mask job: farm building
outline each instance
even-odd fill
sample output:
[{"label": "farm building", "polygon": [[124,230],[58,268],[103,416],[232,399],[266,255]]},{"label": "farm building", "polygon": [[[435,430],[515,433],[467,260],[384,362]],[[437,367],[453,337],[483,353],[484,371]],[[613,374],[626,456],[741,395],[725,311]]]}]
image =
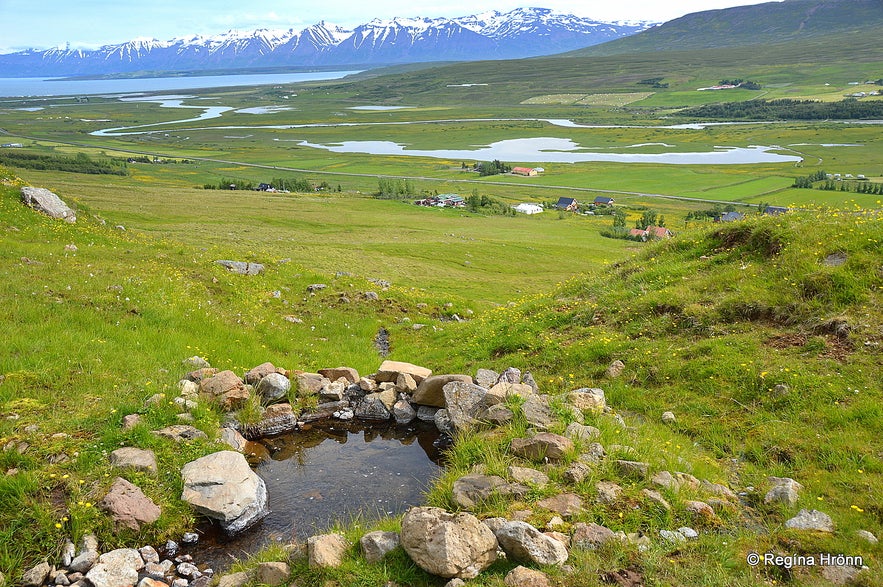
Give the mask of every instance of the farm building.
[{"label": "farm building", "polygon": [[637,237],[645,241],[647,238],[647,231],[638,228],[634,228],[629,230],[629,235],[633,237]]},{"label": "farm building", "polygon": [[465,201],[462,196],[455,194],[440,194],[438,195],[416,201],[415,204],[417,205],[433,207],[449,207],[460,208],[465,207]]},{"label": "farm building", "polygon": [[648,226],[646,230],[647,236],[650,238],[669,238],[672,236],[672,232],[668,229],[664,227],[654,226]]},{"label": "farm building", "polygon": [[574,198],[560,197],[556,204],[556,208],[560,210],[572,211],[576,211],[580,205]]},{"label": "farm building", "polygon": [[612,206],[614,203],[614,199],[610,197],[601,196],[597,196],[593,202],[596,206]]},{"label": "farm building", "polygon": [[715,220],[718,222],[732,222],[742,220],[744,219],[744,214],[737,212],[733,211],[729,211],[722,214]]},{"label": "farm building", "polygon": [[522,203],[514,206],[515,211],[521,213],[530,215],[539,213],[543,212],[543,208],[536,204],[526,203]]},{"label": "farm building", "polygon": [[538,175],[538,171],[534,168],[518,167],[513,167],[511,172],[513,174],[525,176],[534,176]]},{"label": "farm building", "polygon": [[767,206],[763,213],[767,215],[771,215],[774,216],[778,215],[783,214],[789,211],[789,208],[785,207],[773,206]]}]

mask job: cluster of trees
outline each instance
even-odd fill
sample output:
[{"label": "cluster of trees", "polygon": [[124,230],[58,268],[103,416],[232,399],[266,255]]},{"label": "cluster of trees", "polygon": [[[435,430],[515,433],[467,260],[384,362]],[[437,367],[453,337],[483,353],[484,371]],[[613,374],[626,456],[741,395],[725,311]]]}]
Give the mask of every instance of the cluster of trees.
[{"label": "cluster of trees", "polygon": [[512,166],[498,160],[494,160],[490,162],[481,162],[475,164],[475,170],[478,171],[481,176],[488,176],[507,173],[511,172]]},{"label": "cluster of trees", "polygon": [[665,221],[664,216],[660,215],[653,209],[643,211],[641,218],[636,221],[635,229],[636,228],[640,230],[645,230],[650,226],[656,226],[665,227]]},{"label": "cluster of trees", "polygon": [[736,207],[734,205],[730,204],[723,206],[719,204],[714,204],[712,208],[703,210],[694,210],[687,213],[685,217],[686,220],[704,220],[718,218],[724,213],[736,211]]},{"label": "cluster of trees", "polygon": [[650,86],[654,88],[668,88],[669,84],[661,81],[665,78],[661,77],[654,77],[641,80],[637,83],[640,85],[646,85]]},{"label": "cluster of trees", "polygon": [[799,100],[781,99],[779,100],[754,100],[738,102],[710,104],[680,110],[676,115],[707,119],[754,120],[775,120],[878,119],[883,117],[883,100],[860,101],[855,99],[848,99],[836,102],[821,102],[809,100]]},{"label": "cluster of trees", "polygon": [[[274,190],[279,191],[302,192],[309,192],[331,190],[331,186],[327,182],[323,182],[317,186],[303,178],[274,178],[267,184]],[[259,189],[260,184],[247,180],[222,178],[217,184],[204,184],[204,189],[219,190],[243,190],[247,191]],[[336,191],[340,191],[340,185]]]},{"label": "cluster of trees", "polygon": [[840,191],[879,195],[883,194],[883,183],[864,181],[843,181],[827,180],[816,188],[827,191]]},{"label": "cluster of trees", "polygon": [[48,170],[88,174],[95,174],[118,175],[123,176],[128,174],[124,160],[110,158],[94,160],[84,153],[78,153],[74,156],[66,156],[47,154],[40,154],[21,151],[2,149],[0,153],[0,164],[23,169]]},{"label": "cluster of trees", "polygon": [[512,216],[516,215],[514,208],[500,200],[486,195],[478,195],[477,190],[473,190],[472,194],[465,199],[467,209],[472,212],[497,215]]},{"label": "cluster of trees", "polygon": [[796,177],[792,186],[793,188],[812,189],[815,182],[821,181],[827,179],[826,171],[820,170],[807,176]]},{"label": "cluster of trees", "polygon": [[378,183],[378,190],[374,197],[380,199],[403,200],[413,199],[417,195],[417,191],[412,181],[407,179],[379,178]]}]

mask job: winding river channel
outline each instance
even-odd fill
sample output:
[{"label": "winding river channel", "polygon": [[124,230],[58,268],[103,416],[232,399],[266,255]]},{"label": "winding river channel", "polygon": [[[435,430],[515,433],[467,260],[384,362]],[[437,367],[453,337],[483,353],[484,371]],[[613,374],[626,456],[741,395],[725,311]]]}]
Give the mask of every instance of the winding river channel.
[{"label": "winding river channel", "polygon": [[[613,149],[583,146],[571,139],[558,137],[533,137],[510,139],[464,149],[414,149],[404,144],[382,140],[344,141],[326,144],[310,142],[302,139],[273,139],[280,142],[292,142],[300,146],[340,153],[355,153],[388,156],[406,156],[461,160],[499,160],[540,163],[610,162],[671,164],[675,165],[714,164],[796,163],[804,160],[800,153],[785,146],[770,145],[728,146],[715,146],[704,151],[677,151],[673,145],[662,143],[627,145]],[[525,118],[478,118],[474,119],[437,119],[413,121],[315,123],[272,125],[240,125],[194,126],[173,129],[175,133],[211,130],[288,130],[318,128],[384,127],[410,125],[439,125],[456,123],[507,122],[542,122],[554,127],[581,129],[598,128],[700,130],[719,123],[658,126],[584,125],[565,119]],[[198,116],[144,125],[108,128],[92,132],[94,136],[113,137],[172,132],[168,126],[220,118],[234,107],[184,104],[192,95],[146,96],[126,97],[123,101],[156,103],[165,108],[192,109],[202,111]],[[293,108],[279,106],[260,110],[248,109],[236,111],[257,114]],[[634,152],[636,148],[652,147],[655,152]],[[379,108],[363,106],[352,110],[365,110]]]}]

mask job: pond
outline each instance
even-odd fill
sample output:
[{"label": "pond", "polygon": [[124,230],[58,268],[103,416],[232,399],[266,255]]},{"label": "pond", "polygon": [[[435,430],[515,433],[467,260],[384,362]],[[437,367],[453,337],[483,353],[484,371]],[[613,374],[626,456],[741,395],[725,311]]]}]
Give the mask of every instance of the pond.
[{"label": "pond", "polygon": [[407,426],[370,426],[357,422],[328,421],[305,430],[261,440],[257,451],[264,454],[255,469],[267,485],[270,514],[256,526],[230,539],[214,526],[207,523],[198,529],[200,542],[186,550],[200,566],[206,565],[218,571],[272,543],[287,543],[326,531],[337,522],[346,523],[359,517],[367,521],[403,513],[410,507],[424,504],[424,493],[441,471],[441,454],[434,444],[440,435],[433,424],[417,422]]}]

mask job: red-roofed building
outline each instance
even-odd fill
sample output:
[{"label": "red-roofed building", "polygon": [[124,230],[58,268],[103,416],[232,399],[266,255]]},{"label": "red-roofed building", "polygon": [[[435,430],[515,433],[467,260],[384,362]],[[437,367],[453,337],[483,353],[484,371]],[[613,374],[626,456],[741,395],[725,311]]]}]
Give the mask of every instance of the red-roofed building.
[{"label": "red-roofed building", "polygon": [[669,238],[672,236],[672,232],[668,229],[664,227],[654,226],[648,226],[646,230],[648,237],[653,238]]},{"label": "red-roofed building", "polygon": [[518,167],[513,167],[511,173],[524,176],[535,176],[539,174],[535,168]]}]

